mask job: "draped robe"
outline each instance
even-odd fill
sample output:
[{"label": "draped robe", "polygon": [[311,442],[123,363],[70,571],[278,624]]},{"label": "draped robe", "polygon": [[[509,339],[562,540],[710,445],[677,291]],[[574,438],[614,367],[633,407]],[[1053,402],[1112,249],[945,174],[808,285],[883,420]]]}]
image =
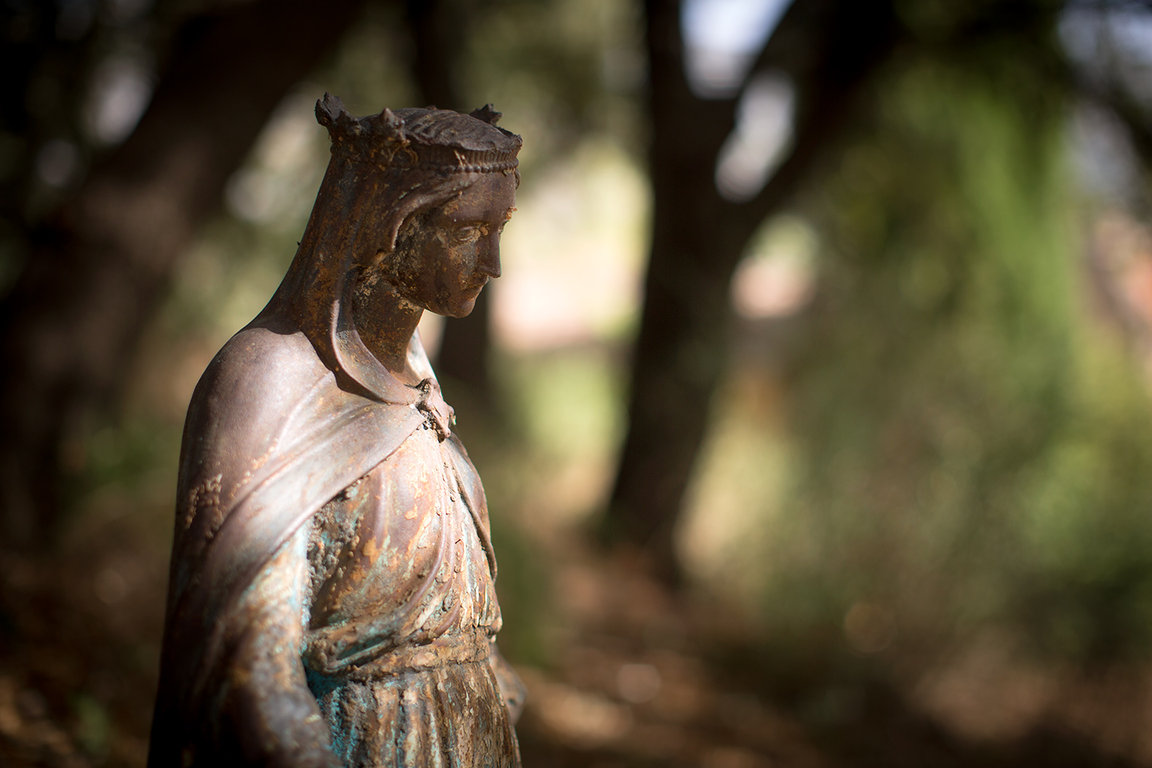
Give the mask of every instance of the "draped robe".
[{"label": "draped robe", "polygon": [[478,478],[459,440],[449,432],[451,418],[416,335],[409,348],[409,365],[426,377],[418,388],[389,382],[386,391],[360,392],[322,360],[307,335],[289,327],[268,311],[221,349],[196,388],[185,427],[162,665],[149,766],[259,764],[279,765],[514,766],[520,764],[512,722],[521,692],[493,645],[500,623],[486,504]]}]

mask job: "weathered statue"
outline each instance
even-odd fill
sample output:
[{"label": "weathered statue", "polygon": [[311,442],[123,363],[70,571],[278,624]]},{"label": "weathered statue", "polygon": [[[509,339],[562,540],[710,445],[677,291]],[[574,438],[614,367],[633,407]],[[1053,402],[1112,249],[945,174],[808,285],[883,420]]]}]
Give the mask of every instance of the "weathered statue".
[{"label": "weathered statue", "polygon": [[195,389],[184,432],[160,685],[153,726],[149,766],[518,766],[520,757],[513,729],[523,692],[493,643],[501,621],[494,585],[496,570],[485,498],[478,476],[452,429],[454,423],[415,330],[424,309],[457,318],[468,314],[485,283],[500,274],[499,237],[514,205],[520,138],[494,125],[499,115],[487,107],[470,115],[435,109],[405,109],[357,119],[326,94],[316,112],[332,138],[332,157],[295,260],[267,307],[219,351]]}]

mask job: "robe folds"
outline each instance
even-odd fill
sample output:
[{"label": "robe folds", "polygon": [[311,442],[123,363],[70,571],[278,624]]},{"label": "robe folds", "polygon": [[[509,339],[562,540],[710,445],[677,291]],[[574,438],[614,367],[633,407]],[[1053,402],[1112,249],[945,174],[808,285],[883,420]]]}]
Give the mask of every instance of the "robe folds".
[{"label": "robe folds", "polygon": [[409,349],[409,365],[425,377],[420,385],[356,386],[370,376],[339,364],[341,359],[268,311],[226,344],[207,369],[193,396],[184,432],[161,673],[149,758],[149,767],[229,765],[519,766],[512,723],[523,693],[493,644],[500,622],[487,508],[479,478],[450,426],[451,418],[416,335]]}]

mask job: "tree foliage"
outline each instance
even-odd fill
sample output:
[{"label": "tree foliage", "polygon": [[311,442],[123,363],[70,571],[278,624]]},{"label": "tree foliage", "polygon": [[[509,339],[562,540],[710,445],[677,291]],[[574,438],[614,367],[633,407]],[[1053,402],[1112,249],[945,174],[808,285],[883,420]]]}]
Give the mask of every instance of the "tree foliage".
[{"label": "tree foliage", "polygon": [[[895,625],[920,642],[964,637],[989,622],[1007,623],[1036,646],[1067,654],[1109,659],[1144,646],[1152,582],[1151,528],[1137,511],[1151,490],[1152,403],[1139,370],[1110,331],[1090,314],[1082,280],[1083,225],[1071,186],[1063,131],[1067,101],[1027,59],[984,55],[966,60],[920,61],[886,83],[867,124],[819,195],[808,196],[808,209],[824,244],[819,296],[812,310],[795,386],[797,408],[792,426],[801,457],[792,513],[806,519],[807,547],[791,549],[787,538],[777,542],[785,583],[825,595],[829,603],[803,621],[839,621],[855,604],[882,605]],[[786,617],[789,603],[772,587],[769,605]]]}]

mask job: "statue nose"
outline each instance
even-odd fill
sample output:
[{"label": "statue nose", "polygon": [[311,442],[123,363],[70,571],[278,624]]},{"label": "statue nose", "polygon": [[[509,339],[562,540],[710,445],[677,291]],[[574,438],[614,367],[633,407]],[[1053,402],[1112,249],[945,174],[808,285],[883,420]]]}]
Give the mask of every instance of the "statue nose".
[{"label": "statue nose", "polygon": [[478,268],[485,275],[492,279],[499,278],[501,274],[499,235],[495,234],[485,237],[478,262]]}]

